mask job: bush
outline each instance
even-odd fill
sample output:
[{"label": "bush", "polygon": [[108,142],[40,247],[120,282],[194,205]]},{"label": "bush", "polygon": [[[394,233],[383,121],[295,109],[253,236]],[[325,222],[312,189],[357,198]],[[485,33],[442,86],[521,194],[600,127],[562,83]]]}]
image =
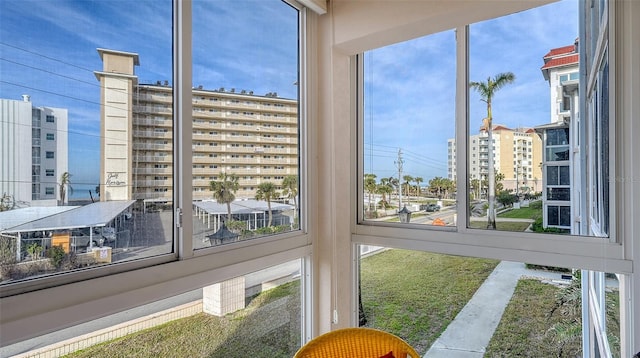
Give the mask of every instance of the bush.
[{"label": "bush", "polygon": [[53,266],[57,269],[59,269],[62,265],[65,259],[66,254],[61,246],[51,246],[47,251],[47,252],[46,256],[50,259]]},{"label": "bush", "polygon": [[531,230],[534,232],[539,233],[554,233],[565,234],[569,233],[569,230],[560,228],[550,227],[544,228],[543,226],[543,222],[542,218],[537,218],[531,226]]}]

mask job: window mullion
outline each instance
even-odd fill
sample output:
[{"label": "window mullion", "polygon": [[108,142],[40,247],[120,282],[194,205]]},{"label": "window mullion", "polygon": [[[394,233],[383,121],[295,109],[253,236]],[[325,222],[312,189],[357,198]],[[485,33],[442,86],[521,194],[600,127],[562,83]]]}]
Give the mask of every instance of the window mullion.
[{"label": "window mullion", "polygon": [[457,205],[456,212],[459,219],[464,218],[461,224],[457,221],[458,231],[466,232],[468,221],[468,194],[469,192],[468,169],[469,121],[469,93],[468,89],[469,77],[469,26],[464,26],[456,28],[456,104],[455,119],[456,123],[455,127],[456,149],[456,183],[457,193],[464,193],[466,194],[456,196]]},{"label": "window mullion", "polygon": [[192,3],[188,1],[174,1],[174,45],[173,49],[174,101],[173,115],[174,125],[174,221],[174,243],[178,257],[184,258],[193,257],[193,250],[192,235],[193,231],[192,214],[192,152],[192,35]]}]

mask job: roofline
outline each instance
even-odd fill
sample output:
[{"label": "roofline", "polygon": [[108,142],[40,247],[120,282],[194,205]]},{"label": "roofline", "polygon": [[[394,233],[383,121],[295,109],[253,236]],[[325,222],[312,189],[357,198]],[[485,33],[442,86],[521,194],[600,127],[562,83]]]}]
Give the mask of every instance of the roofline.
[{"label": "roofline", "polygon": [[104,61],[103,55],[106,53],[119,55],[128,56],[132,57],[134,61],[134,65],[140,65],[139,59],[139,55],[136,53],[122,51],[106,49],[102,48],[98,48],[95,50],[97,50],[99,54],[102,61]]}]

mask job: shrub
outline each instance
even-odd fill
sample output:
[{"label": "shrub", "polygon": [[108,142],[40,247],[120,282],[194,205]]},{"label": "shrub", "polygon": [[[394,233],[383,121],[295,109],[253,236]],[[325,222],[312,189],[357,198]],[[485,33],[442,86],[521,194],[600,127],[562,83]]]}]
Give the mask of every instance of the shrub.
[{"label": "shrub", "polygon": [[61,246],[52,246],[47,250],[47,254],[46,256],[50,259],[53,266],[57,269],[59,269],[62,265],[64,261],[66,254]]}]

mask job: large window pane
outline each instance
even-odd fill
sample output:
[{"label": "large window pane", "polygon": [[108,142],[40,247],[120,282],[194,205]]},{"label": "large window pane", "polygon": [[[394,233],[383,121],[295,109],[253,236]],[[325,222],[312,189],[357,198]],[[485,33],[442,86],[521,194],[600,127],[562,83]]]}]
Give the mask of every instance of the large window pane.
[{"label": "large window pane", "polygon": [[[453,31],[448,31],[366,52],[364,56],[364,113],[363,124],[364,146],[360,159],[364,165],[363,182],[360,186],[363,197],[363,220],[390,223],[413,223],[429,225],[455,225],[455,167],[451,166],[456,156],[456,142],[450,138],[454,137],[455,67],[455,35]],[[483,158],[477,157],[474,161],[479,162]]]},{"label": "large window pane", "polygon": [[[173,170],[171,129],[172,125],[172,6],[170,1],[144,0],[130,3],[107,1],[83,2],[3,1],[0,5],[0,51],[2,58],[0,94],[2,111],[0,126],[3,148],[0,152],[1,168],[0,189],[3,197],[0,224],[0,239],[3,283],[41,275],[149,257],[173,252],[172,175]],[[146,89],[149,83],[162,83],[161,95],[150,94]]]},{"label": "large window pane", "polygon": [[12,345],[0,347],[0,357],[20,356],[39,357],[49,356],[82,357],[147,357],[151,355],[162,357],[274,357],[291,358],[301,345],[301,288],[300,274],[301,260],[297,259],[220,282],[213,282],[207,286],[79,325]]},{"label": "large window pane", "polygon": [[200,248],[230,243],[285,231],[298,230],[299,214],[299,143],[298,89],[299,11],[281,0],[255,1],[204,1],[194,1],[193,8],[193,156],[194,248]]},{"label": "large window pane", "polygon": [[[526,263],[492,260],[368,246],[360,246],[359,313],[360,325],[388,331],[405,339],[423,356],[453,356],[462,352],[486,351],[485,356],[558,356],[579,356],[582,351],[582,283],[580,271],[562,267],[537,265]],[[591,315],[598,314],[609,339],[612,353],[618,351],[619,323],[618,282],[615,275],[601,275],[598,288],[606,291],[606,295],[591,295],[589,299],[598,298],[599,309],[591,311]]]},{"label": "large window pane", "polygon": [[[591,180],[594,192],[604,192],[600,188],[601,176],[591,175],[592,169],[599,173],[603,171],[597,157],[587,154],[586,148],[609,147],[600,141],[602,130],[585,130],[585,121],[580,121],[579,107],[581,96],[579,92],[580,76],[579,60],[581,44],[577,36],[578,2],[562,1],[527,11],[479,23],[470,26],[470,134],[470,169],[472,166],[476,122],[480,127],[479,135],[491,136],[492,145],[486,145],[487,159],[480,191],[487,194],[479,198],[482,209],[476,214],[471,210],[471,217],[479,215],[487,221],[487,227],[500,229],[494,223],[503,217],[533,221],[533,232],[559,232],[552,228],[560,226],[575,235],[592,235],[573,218],[580,217],[585,208],[579,204],[596,199],[589,211],[600,210],[599,202],[608,202],[608,192],[605,199],[599,195],[587,197],[588,189],[576,187]],[[568,202],[559,214],[557,204],[558,200]],[[469,195],[473,203],[476,189],[470,184]],[[593,100],[591,108],[598,113],[597,101]],[[521,30],[523,25],[540,31]],[[590,157],[589,170],[583,166]],[[563,13],[562,18],[553,15]]]}]

